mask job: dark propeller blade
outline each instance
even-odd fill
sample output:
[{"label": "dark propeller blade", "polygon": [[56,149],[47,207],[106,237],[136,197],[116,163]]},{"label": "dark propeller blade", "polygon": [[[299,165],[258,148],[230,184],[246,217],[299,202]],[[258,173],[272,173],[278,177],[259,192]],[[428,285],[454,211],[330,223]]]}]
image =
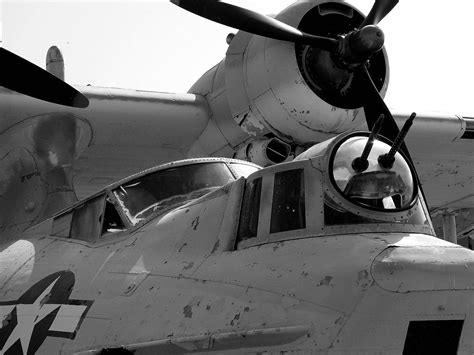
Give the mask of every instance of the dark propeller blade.
[{"label": "dark propeller blade", "polygon": [[[372,130],[380,114],[384,114],[385,118],[383,124],[380,130],[380,134],[391,141],[395,141],[400,131],[391,113],[373,82],[367,69],[366,65],[361,65],[359,70],[361,75],[361,81],[364,85],[364,108],[368,129]],[[402,143],[400,150],[411,160],[411,158],[405,143]]]},{"label": "dark propeller blade", "polygon": [[266,37],[285,41],[309,44],[319,48],[331,51],[335,49],[338,44],[337,40],[330,38],[312,35],[300,31],[282,22],[267,16],[236,6],[222,2],[218,0],[171,0],[171,2],[184,9],[210,20],[251,33]]},{"label": "dark propeller blade", "polygon": [[7,50],[0,47],[0,60],[3,70],[0,76],[0,85],[7,88],[29,96],[53,103],[80,108],[86,108],[89,104],[88,99],[82,94],[71,86],[39,67]]},{"label": "dark propeller blade", "polygon": [[376,0],[372,8],[367,16],[360,26],[359,28],[362,28],[368,25],[377,25],[395,6],[399,0]]}]

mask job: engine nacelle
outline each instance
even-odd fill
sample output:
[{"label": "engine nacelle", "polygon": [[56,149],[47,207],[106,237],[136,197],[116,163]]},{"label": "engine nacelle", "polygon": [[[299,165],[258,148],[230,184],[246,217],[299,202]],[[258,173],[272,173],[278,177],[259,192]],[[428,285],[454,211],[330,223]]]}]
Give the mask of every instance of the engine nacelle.
[{"label": "engine nacelle", "polygon": [[[199,143],[200,149],[209,154],[224,155],[250,137],[259,138],[270,133],[289,143],[304,145],[321,141],[347,130],[365,126],[365,119],[362,107],[363,90],[357,87],[357,82],[354,78],[355,73],[335,65],[329,52],[305,45],[270,39],[240,31],[231,40],[225,59],[207,73],[191,88],[190,92],[202,94],[208,99],[214,122],[209,124],[205,143]],[[277,19],[301,30],[313,34],[334,37],[357,28],[365,16],[352,6],[342,1],[300,1],[289,6],[278,15]],[[383,96],[387,89],[389,73],[386,51],[384,49],[374,54],[370,61],[369,71],[377,88]],[[222,140],[211,148],[209,140],[210,130],[220,131],[227,142],[227,147],[222,146]]]}]

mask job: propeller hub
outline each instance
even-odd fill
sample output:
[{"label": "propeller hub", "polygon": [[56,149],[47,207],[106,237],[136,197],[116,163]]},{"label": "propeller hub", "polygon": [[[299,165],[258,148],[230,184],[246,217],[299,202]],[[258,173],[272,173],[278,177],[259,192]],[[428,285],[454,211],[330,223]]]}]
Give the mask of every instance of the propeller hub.
[{"label": "propeller hub", "polygon": [[[364,45],[376,32],[372,26],[359,33],[363,28],[357,29],[364,19],[363,14],[346,4],[329,2],[319,5],[306,12],[299,23],[298,29],[303,32],[327,37],[338,38],[338,48],[333,51],[329,51],[314,45],[306,45],[302,43],[296,43],[295,50],[298,66],[306,84],[310,87],[315,94],[330,105],[346,109],[354,109],[362,107],[365,100],[365,85],[359,74],[358,68],[370,58],[370,75],[378,90],[382,90],[388,78],[387,58],[383,49],[372,53],[378,47],[370,47],[368,51],[371,55],[367,55]],[[350,37],[357,35],[353,42],[357,49],[351,49]],[[363,56],[357,52],[364,52]]]},{"label": "propeller hub", "polygon": [[354,69],[369,59],[374,54],[381,50],[384,44],[384,35],[382,30],[378,27],[374,25],[368,25],[358,30],[356,30],[346,35],[340,37],[340,42],[339,47],[335,55],[336,59],[342,67]]},{"label": "propeller hub", "polygon": [[382,30],[377,26],[373,25],[368,25],[350,35],[349,38],[349,44],[353,53],[354,53],[360,56],[369,56],[378,51],[381,50],[384,44],[384,34]]}]

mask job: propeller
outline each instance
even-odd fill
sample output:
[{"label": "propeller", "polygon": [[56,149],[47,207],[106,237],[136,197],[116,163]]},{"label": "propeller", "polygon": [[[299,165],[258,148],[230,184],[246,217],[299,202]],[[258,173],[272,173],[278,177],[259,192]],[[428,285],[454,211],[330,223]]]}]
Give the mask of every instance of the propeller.
[{"label": "propeller", "polygon": [[376,25],[395,7],[399,0],[375,0],[374,5],[365,19],[362,23],[359,28],[362,28],[368,25]]},{"label": "propeller", "polygon": [[337,40],[330,38],[312,35],[302,32],[295,28],[273,18],[255,12],[247,9],[216,0],[170,0],[171,2],[180,7],[195,14],[215,22],[247,32],[274,39],[292,42],[309,44],[327,50],[334,50],[338,44]]},{"label": "propeller", "polygon": [[58,78],[39,67],[9,51],[0,47],[0,62],[3,67],[8,69],[3,71],[0,77],[0,85],[7,88],[32,97],[46,101],[62,105],[80,108],[86,108],[89,104],[89,100],[81,93],[74,88]]},{"label": "propeller", "polygon": [[[368,61],[372,55],[382,49],[384,42],[384,35],[382,31],[377,25],[397,4],[399,0],[375,0],[374,4],[368,15],[358,28],[344,35],[333,38],[312,35],[301,31],[282,22],[264,15],[259,14],[252,11],[217,0],[170,0],[176,5],[195,14],[216,22],[248,32],[270,38],[305,44],[330,52],[332,60],[341,68],[355,74],[360,83],[362,101],[368,128],[372,130],[379,116],[383,114],[385,118],[379,133],[394,142],[399,133],[398,126],[377,89],[368,71]],[[408,150],[403,142],[400,149],[409,157]]]},{"label": "propeller", "polygon": [[[383,114],[386,118],[381,128],[379,134],[392,141],[395,141],[400,132],[398,127],[391,113],[374,84],[371,78],[366,65],[362,65],[359,70],[361,77],[361,81],[364,86],[364,106],[363,104],[367,125],[369,130],[372,130],[380,114]],[[404,142],[401,145],[400,150],[411,160],[408,150]]]},{"label": "propeller", "polygon": [[396,4],[399,0],[376,0],[367,20],[356,30],[337,39],[309,34],[301,31],[280,21],[253,11],[223,2],[219,0],[170,0],[173,4],[202,17],[244,31],[273,39],[306,44],[335,53],[340,61],[346,63],[346,65],[355,63],[359,64],[365,61],[374,53],[382,48],[384,39],[383,33],[376,25]]},{"label": "propeller", "polygon": [[[368,70],[369,60],[374,54],[382,49],[384,44],[384,34],[377,24],[395,7],[399,0],[375,0],[374,4],[366,18],[361,23],[358,28],[343,35],[339,35],[335,38],[314,35],[306,33],[273,18],[236,6],[225,3],[218,0],[169,0],[173,3],[182,8],[207,19],[254,34],[274,39],[309,45],[314,48],[329,52],[330,58],[339,69],[346,72],[347,77],[354,75],[354,80],[358,80],[358,91],[364,110],[368,129],[394,142],[398,142],[398,146],[412,164],[412,160],[403,139],[405,132],[400,135],[400,131],[391,113],[380,94],[373,81]],[[321,68],[328,75],[332,74],[326,69],[333,67],[329,64]],[[319,64],[325,63],[324,54],[323,61],[315,61]],[[422,191],[419,179],[415,172],[416,178]],[[383,121],[379,120],[380,115],[384,117]]]}]

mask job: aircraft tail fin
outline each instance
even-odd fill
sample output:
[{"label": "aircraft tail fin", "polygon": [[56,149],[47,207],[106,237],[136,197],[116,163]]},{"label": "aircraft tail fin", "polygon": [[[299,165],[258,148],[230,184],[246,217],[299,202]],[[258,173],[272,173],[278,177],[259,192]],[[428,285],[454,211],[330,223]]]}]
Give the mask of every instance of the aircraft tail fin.
[{"label": "aircraft tail fin", "polygon": [[47,50],[46,61],[46,70],[60,79],[65,81],[65,70],[64,59],[62,54],[60,50],[57,46],[52,46]]}]

